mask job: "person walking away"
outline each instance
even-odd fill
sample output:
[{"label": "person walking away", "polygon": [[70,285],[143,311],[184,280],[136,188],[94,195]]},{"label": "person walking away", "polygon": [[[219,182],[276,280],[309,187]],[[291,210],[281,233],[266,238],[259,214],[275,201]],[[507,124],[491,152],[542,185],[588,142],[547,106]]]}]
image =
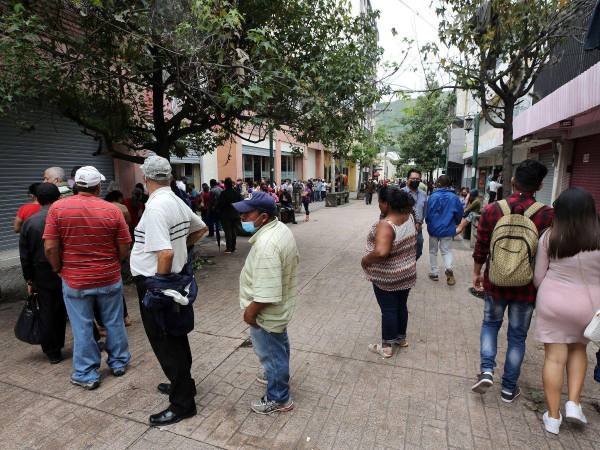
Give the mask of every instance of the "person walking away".
[{"label": "person walking away", "polygon": [[219,196],[221,195],[222,190],[215,179],[211,179],[209,183],[210,183],[209,199],[208,212],[209,221],[208,225],[209,231],[209,236],[213,236],[216,231],[220,230],[219,218],[217,208]]},{"label": "person walking away", "polygon": [[408,179],[407,186],[403,189],[410,194],[414,201],[414,206],[413,211],[417,233],[417,246],[416,257],[417,261],[421,257],[423,248],[424,241],[422,227],[425,217],[427,206],[427,194],[419,188],[422,182],[421,179],[422,175],[421,171],[414,169],[410,169],[406,179]]},{"label": "person walking away", "polygon": [[32,201],[19,207],[16,214],[13,226],[15,233],[20,233],[23,223],[30,217],[40,211],[41,206],[36,197],[36,189],[42,183],[34,183],[29,186],[28,190],[28,194]]},{"label": "person walking away", "polygon": [[369,350],[385,358],[393,356],[393,345],[407,347],[407,334],[408,315],[407,302],[410,290],[416,284],[416,239],[417,233],[412,212],[414,204],[412,196],[395,185],[390,185],[379,190],[379,203],[382,219],[372,226],[367,239],[366,254],[361,260],[361,264],[368,280],[372,282],[376,298],[381,310],[382,334],[381,344],[369,344]]},{"label": "person walking away", "polygon": [[74,193],[73,189],[70,188],[65,180],[65,171],[60,167],[50,167],[44,171],[42,181],[54,184],[58,187],[62,198],[73,195]]},{"label": "person walking away", "polygon": [[321,190],[321,199],[324,201],[326,199],[327,193],[328,183],[324,180],[323,179]]},{"label": "person walking away", "polygon": [[208,183],[202,183],[202,190],[200,194],[201,199],[200,208],[201,217],[205,224],[209,225],[209,220],[208,213],[209,215],[210,197],[210,189]]},{"label": "person walking away", "polygon": [[130,233],[137,225],[142,215],[145,207],[144,192],[143,188],[135,187],[130,198],[124,200],[123,202],[127,208],[131,219]]},{"label": "person walking away", "polygon": [[468,196],[468,201],[467,205],[464,209],[463,216],[460,223],[456,229],[456,236],[461,235],[464,230],[467,226],[473,222],[474,215],[479,213],[481,209],[481,198],[477,189],[473,189]]},{"label": "person walking away", "polygon": [[448,285],[452,286],[456,284],[453,267],[452,239],[456,233],[456,227],[460,223],[463,213],[463,209],[458,196],[454,193],[450,187],[450,180],[447,175],[443,175],[438,178],[437,183],[438,188],[434,190],[427,203],[426,220],[429,238],[430,271],[429,278],[434,281],[439,281],[439,274],[437,260],[438,252],[441,252],[444,263],[446,276]]},{"label": "person walking away", "polygon": [[318,178],[315,184],[314,193],[315,197],[315,201],[320,201],[322,200],[321,195],[322,185],[322,181],[319,179]]},{"label": "person walking away", "polygon": [[276,218],[276,207],[272,198],[267,193],[255,192],[251,199],[233,204],[241,216],[244,230],[253,234],[249,241],[252,246],[240,275],[240,307],[244,311],[243,318],[250,327],[250,335],[254,350],[265,372],[260,374],[257,380],[266,385],[266,394],[261,398],[250,403],[251,409],[258,414],[269,414],[275,412],[285,412],[293,409],[294,404],[289,392],[289,376],[290,346],[287,331],[288,324],[292,318],[296,302],[299,255],[295,239],[290,229]]},{"label": "person walking away", "polygon": [[[196,389],[194,380],[191,375],[192,357],[187,334],[189,330],[165,330],[161,325],[161,316],[146,308],[143,303],[147,290],[147,282],[155,280],[168,280],[174,274],[179,274],[188,261],[188,248],[192,246],[207,232],[207,228],[200,218],[171,190],[170,185],[172,168],[167,159],[155,155],[147,158],[141,167],[150,196],[144,213],[135,231],[135,241],[130,259],[131,271],[134,276],[140,304],[141,317],[147,337],[162,369],[170,383],[158,384],[158,389],[161,393],[168,394],[170,403],[169,408],[150,416],[149,423],[153,426],[169,425],[195,415],[197,411],[195,401]],[[184,309],[173,303],[174,323],[182,319],[177,312],[184,313]],[[185,313],[192,313],[191,321],[193,329],[193,309],[186,309]]]},{"label": "person walking away", "polygon": [[600,306],[600,225],[594,200],[590,193],[578,188],[572,188],[563,192],[554,203],[554,218],[552,226],[541,236],[536,259],[534,284],[537,288],[535,339],[544,344],[545,354],[543,373],[544,392],[548,409],[542,417],[546,431],[558,435],[563,418],[560,408],[565,369],[568,382],[568,400],[565,405],[565,417],[567,421],[582,424],[588,424],[581,405],[581,395],[586,374],[588,361],[586,348],[589,341],[583,336],[583,332]]},{"label": "person walking away", "polygon": [[226,248],[225,253],[228,254],[235,252],[236,248],[236,227],[239,220],[239,215],[236,209],[231,205],[242,200],[241,195],[234,188],[232,178],[227,178],[224,180],[225,188],[218,198],[217,213],[220,218],[225,233],[226,241]]},{"label": "person walking away", "polygon": [[501,186],[501,185],[498,181],[498,176],[496,175],[497,176],[493,176],[489,184],[488,190],[489,194],[489,198],[488,203],[492,203],[497,200],[496,199],[497,194],[498,190]]},{"label": "person walking away", "polygon": [[308,222],[310,217],[309,205],[311,200],[312,190],[308,184],[305,184],[302,189],[302,198],[301,196],[303,206],[305,211],[305,222]]},{"label": "person walking away", "polygon": [[131,357],[128,347],[128,339],[123,319],[123,293],[121,275],[121,263],[129,254],[131,239],[128,228],[122,213],[118,207],[99,198],[101,183],[105,178],[94,166],[83,166],[76,172],[75,179],[78,194],[61,199],[52,204],[48,212],[43,236],[46,256],[54,272],[59,273],[62,279],[63,295],[74,339],[72,383],[89,390],[97,388],[100,384],[99,370],[102,355],[93,334],[94,304],[98,307],[100,319],[107,331],[105,349],[108,354],[107,362],[114,376],[124,376]]},{"label": "person walking away", "polygon": [[[487,205],[481,214],[474,253],[473,290],[485,292],[483,318],[480,336],[480,373],[477,381],[472,387],[473,392],[484,393],[493,383],[493,374],[496,366],[497,338],[506,310],[508,310],[508,342],[502,380],[501,400],[511,404],[520,394],[518,380],[525,353],[527,336],[536,299],[536,291],[533,281],[533,265],[530,257],[535,256],[538,236],[552,224],[554,212],[551,208],[535,201],[534,194],[541,189],[543,180],[547,173],[546,167],[536,160],[524,160],[516,169],[512,181],[513,193],[508,199]],[[497,241],[502,243],[501,247],[492,245]],[[486,271],[482,274],[483,265]]]},{"label": "person walking away", "polygon": [[369,178],[366,185],[365,192],[365,203],[369,206],[372,202],[373,195],[376,189],[375,183],[373,182],[372,178]]},{"label": "person walking away", "polygon": [[36,292],[38,296],[40,328],[41,348],[51,364],[57,364],[63,360],[62,351],[65,341],[66,319],[67,315],[63,298],[61,278],[52,269],[44,253],[43,235],[47,216],[50,205],[60,198],[60,193],[58,187],[50,183],[38,183],[35,194],[42,209],[26,220],[22,227],[19,244],[20,260],[24,278],[26,280],[28,293],[30,295]]}]

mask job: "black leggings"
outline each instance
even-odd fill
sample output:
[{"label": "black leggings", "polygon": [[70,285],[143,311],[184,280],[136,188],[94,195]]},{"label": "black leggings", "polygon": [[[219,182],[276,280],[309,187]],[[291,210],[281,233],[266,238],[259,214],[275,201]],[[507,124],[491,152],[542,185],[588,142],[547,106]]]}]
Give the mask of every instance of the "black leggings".
[{"label": "black leggings", "polygon": [[308,216],[310,214],[309,209],[309,201],[303,201],[303,205],[305,210],[305,214]]},{"label": "black leggings", "polygon": [[382,342],[388,344],[399,343],[399,341],[406,339],[406,334],[408,319],[408,315],[407,302],[410,289],[395,291],[385,291],[373,285],[376,298],[381,310],[382,318]]}]

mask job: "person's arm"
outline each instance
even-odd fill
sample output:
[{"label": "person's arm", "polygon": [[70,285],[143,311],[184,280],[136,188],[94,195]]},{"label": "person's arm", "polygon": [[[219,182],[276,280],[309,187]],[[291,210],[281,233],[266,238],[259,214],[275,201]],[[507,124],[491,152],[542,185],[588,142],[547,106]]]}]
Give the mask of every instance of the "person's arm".
[{"label": "person's arm", "polygon": [[243,314],[243,318],[244,322],[253,327],[258,327],[256,320],[258,315],[265,307],[269,305],[269,303],[261,303],[253,301],[246,307]]},{"label": "person's arm", "polygon": [[477,232],[477,239],[473,255],[474,262],[473,277],[473,287],[479,291],[483,290],[483,281],[482,270],[483,266],[486,262],[489,255],[489,248],[494,224],[491,216],[495,207],[494,203],[485,209],[480,217]]},{"label": "person's arm", "polygon": [[20,233],[23,223],[24,222],[21,217],[17,216],[16,216],[13,224],[13,228],[15,233]]},{"label": "person's arm", "polygon": [[171,274],[172,270],[172,264],[174,256],[174,253],[172,249],[159,250],[161,251],[156,252],[157,258],[157,275],[167,275]]},{"label": "person's arm", "polygon": [[60,250],[60,240],[44,239],[44,251],[46,258],[51,265],[52,269],[55,273],[59,273],[61,269]]},{"label": "person's arm", "polygon": [[379,222],[376,228],[375,235],[375,249],[362,258],[361,266],[366,267],[372,264],[386,259],[389,255],[392,249],[392,246],[395,235],[394,230],[390,224],[383,220]]},{"label": "person's arm", "polygon": [[116,242],[120,261],[125,261],[129,255],[130,251],[130,245],[132,241],[127,222],[125,216],[119,208],[118,214],[115,215],[118,219],[118,225],[116,231]]},{"label": "person's arm", "polygon": [[534,277],[534,285],[537,289],[540,286],[546,275],[547,271],[549,267],[549,256],[548,251],[549,245],[550,229],[549,231],[544,232],[539,240],[538,249],[537,249],[535,266]]},{"label": "person's arm", "polygon": [[126,244],[118,244],[118,248],[119,260],[121,261],[125,261],[129,255],[130,251],[130,244],[128,243]]},{"label": "person's arm", "polygon": [[190,214],[190,232],[187,238],[186,243],[188,248],[192,246],[208,233],[208,228],[201,218],[196,214]]},{"label": "person's arm", "polygon": [[29,240],[28,231],[25,227],[20,235],[19,244],[19,249],[20,259],[23,275],[24,278],[27,284],[27,289],[29,296],[33,291],[33,279],[34,273],[33,256],[30,251],[28,246]]}]

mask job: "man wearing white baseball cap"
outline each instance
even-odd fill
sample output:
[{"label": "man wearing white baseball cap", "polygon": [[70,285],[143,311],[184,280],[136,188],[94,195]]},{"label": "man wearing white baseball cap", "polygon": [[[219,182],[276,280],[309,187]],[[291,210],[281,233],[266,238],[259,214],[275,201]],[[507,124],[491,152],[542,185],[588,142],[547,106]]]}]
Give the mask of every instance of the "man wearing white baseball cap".
[{"label": "man wearing white baseball cap", "polygon": [[165,285],[188,267],[188,251],[208,230],[203,221],[172,191],[170,186],[172,169],[168,159],[155,155],[147,158],[141,167],[149,194],[141,220],[134,230],[135,241],[130,258],[131,271],[134,276],[138,293],[142,320],[148,339],[169,383],[161,383],[156,387],[161,393],[169,395],[169,407],[158,413],[150,416],[149,423],[153,426],[165,426],[196,415],[197,411],[195,402],[196,390],[195,382],[191,375],[192,356],[188,338],[190,322],[193,329],[193,304],[181,305],[174,303],[168,312],[154,310],[143,303],[150,283],[159,281]]},{"label": "man wearing white baseball cap", "polygon": [[128,256],[131,239],[128,226],[120,209],[114,205],[99,198],[101,183],[105,178],[95,167],[85,166],[77,170],[74,178],[77,194],[54,202],[48,212],[43,238],[46,256],[54,272],[61,275],[63,287],[63,295],[74,339],[72,383],[89,390],[97,388],[100,383],[99,369],[101,362],[101,353],[93,334],[94,302],[98,308],[98,314],[107,331],[106,350],[108,354],[107,362],[114,376],[123,376],[131,357],[128,348],[128,340],[123,318],[121,263]]}]

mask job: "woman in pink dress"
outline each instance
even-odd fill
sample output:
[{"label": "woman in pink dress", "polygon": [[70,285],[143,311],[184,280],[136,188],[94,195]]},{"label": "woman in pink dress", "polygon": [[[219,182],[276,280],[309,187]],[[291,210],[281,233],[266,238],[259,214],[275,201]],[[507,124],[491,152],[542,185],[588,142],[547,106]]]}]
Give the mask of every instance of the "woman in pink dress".
[{"label": "woman in pink dress", "polygon": [[562,419],[560,408],[561,394],[566,366],[568,385],[568,400],[565,406],[565,414],[568,421],[583,424],[588,422],[579,403],[588,363],[586,349],[588,341],[582,334],[596,312],[600,307],[600,223],[592,195],[580,188],[571,188],[561,194],[554,204],[554,221],[552,227],[541,236],[537,253],[534,284],[538,287],[536,310],[535,338],[545,344],[545,359],[543,371],[544,390],[548,411],[542,416],[547,432],[558,434]]}]

